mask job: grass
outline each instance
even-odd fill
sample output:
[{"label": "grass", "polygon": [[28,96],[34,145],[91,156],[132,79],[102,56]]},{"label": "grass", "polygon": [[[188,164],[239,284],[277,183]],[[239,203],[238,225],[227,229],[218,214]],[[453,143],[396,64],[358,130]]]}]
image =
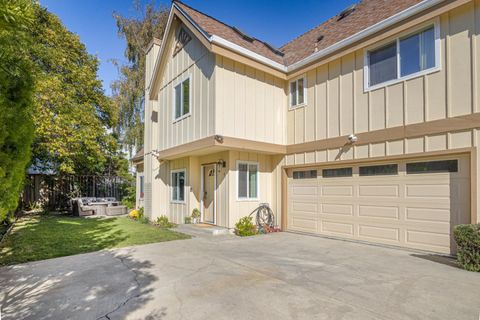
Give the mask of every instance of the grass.
[{"label": "grass", "polygon": [[113,248],[191,238],[187,235],[122,217],[112,218],[82,218],[67,216],[58,216],[41,214],[23,217],[19,219],[11,232],[0,247],[0,265],[8,265],[71,255]]}]

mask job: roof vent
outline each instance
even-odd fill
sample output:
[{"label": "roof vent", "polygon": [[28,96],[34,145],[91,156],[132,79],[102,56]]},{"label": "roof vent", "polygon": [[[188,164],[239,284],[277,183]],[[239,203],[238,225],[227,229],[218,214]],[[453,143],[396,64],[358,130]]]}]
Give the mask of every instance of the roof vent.
[{"label": "roof vent", "polygon": [[242,36],[243,39],[247,41],[252,42],[255,40],[253,39],[255,38],[251,37],[244,32],[238,28],[236,27],[232,27],[232,29],[236,32],[241,36]]},{"label": "roof vent", "polygon": [[324,39],[324,35],[320,35],[317,39],[317,43],[323,40]]},{"label": "roof vent", "polygon": [[282,56],[284,56],[284,53],[279,50],[273,46],[266,42],[263,42],[265,46],[266,46],[273,52],[277,55]]},{"label": "roof vent", "polygon": [[353,4],[341,12],[338,16],[337,22],[338,21],[343,19],[352,13],[356,9],[357,5],[355,4]]}]

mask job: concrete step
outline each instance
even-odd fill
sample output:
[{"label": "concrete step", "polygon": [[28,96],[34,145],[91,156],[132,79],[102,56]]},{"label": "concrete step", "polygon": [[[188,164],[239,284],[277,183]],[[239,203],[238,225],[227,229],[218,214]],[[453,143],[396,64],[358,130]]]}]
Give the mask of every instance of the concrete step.
[{"label": "concrete step", "polygon": [[212,236],[229,235],[233,235],[233,230],[226,228],[208,224],[201,223],[199,224],[179,224],[176,229],[181,232],[197,236]]}]

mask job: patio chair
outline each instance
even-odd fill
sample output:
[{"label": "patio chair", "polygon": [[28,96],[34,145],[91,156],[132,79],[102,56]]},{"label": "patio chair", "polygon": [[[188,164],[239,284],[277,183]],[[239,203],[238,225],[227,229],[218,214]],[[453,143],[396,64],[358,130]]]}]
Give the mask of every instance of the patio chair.
[{"label": "patio chair", "polygon": [[95,215],[97,210],[93,207],[85,204],[83,199],[82,198],[78,198],[73,200],[73,211],[74,215],[79,216],[84,216]]}]

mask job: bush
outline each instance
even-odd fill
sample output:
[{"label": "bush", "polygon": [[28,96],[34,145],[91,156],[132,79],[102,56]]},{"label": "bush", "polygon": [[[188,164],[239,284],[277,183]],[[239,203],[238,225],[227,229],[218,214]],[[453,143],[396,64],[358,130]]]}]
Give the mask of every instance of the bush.
[{"label": "bush", "polygon": [[128,187],[126,190],[126,194],[123,198],[121,202],[122,204],[126,206],[130,209],[135,207],[136,201],[136,192],[134,187]]},{"label": "bush", "polygon": [[457,244],[457,259],[461,266],[466,270],[480,272],[480,224],[472,225],[471,223],[466,225],[459,225],[455,226],[454,231],[454,237]]},{"label": "bush", "polygon": [[135,220],[139,220],[145,217],[144,216],[143,210],[132,210],[131,212],[130,210],[129,217]]},{"label": "bush", "polygon": [[235,234],[239,236],[251,236],[257,234],[257,230],[256,226],[252,223],[253,218],[249,216],[248,216],[241,218],[235,225]]},{"label": "bush", "polygon": [[184,218],[184,223],[187,224],[191,224],[192,220],[192,217],[188,216]]},{"label": "bush", "polygon": [[167,216],[163,215],[159,217],[158,216],[156,223],[160,228],[172,228],[176,226],[174,223],[170,222]]},{"label": "bush", "polygon": [[196,219],[200,218],[201,214],[200,210],[196,208],[192,210],[192,212],[191,217],[194,218],[198,218]]}]

